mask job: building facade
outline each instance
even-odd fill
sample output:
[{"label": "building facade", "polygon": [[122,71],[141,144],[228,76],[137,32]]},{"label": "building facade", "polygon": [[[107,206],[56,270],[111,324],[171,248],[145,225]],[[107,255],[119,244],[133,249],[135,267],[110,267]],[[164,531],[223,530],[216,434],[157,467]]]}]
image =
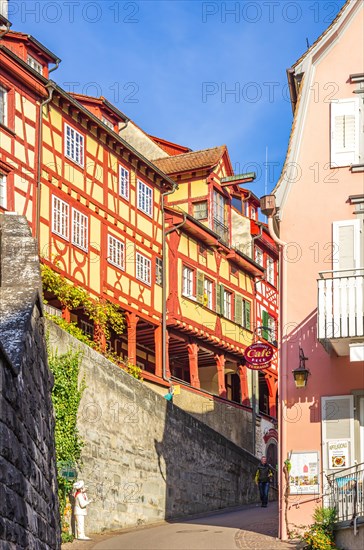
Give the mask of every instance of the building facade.
[{"label": "building facade", "polygon": [[[277,363],[259,373],[246,369],[244,349],[258,339],[274,341],[272,329],[262,311],[275,311],[275,301],[268,296],[264,275],[269,276],[268,255],[277,260],[265,227],[258,222],[259,201],[241,186],[254,180],[254,174],[234,175],[226,146],[192,153],[189,148],[147,134],[106,99],[67,93],[49,77],[61,60],[31,36],[6,29],[0,41],[1,68],[0,73],[0,210],[15,211],[27,217],[33,234],[38,240],[42,261],[73,284],[85,290],[92,299],[114,303],[125,316],[126,329],[121,337],[111,331],[109,342],[101,340],[104,347],[143,369],[143,377],[165,387],[179,382],[186,388],[227,402],[254,415],[253,451],[263,455],[275,436]],[[96,329],[82,307],[64,308],[54,295],[46,294],[48,311],[75,323],[93,338]],[[254,248],[259,243],[264,254],[260,258]],[[269,332],[256,331],[267,321]],[[163,340],[163,318],[166,322],[166,334]]]},{"label": "building facade", "polygon": [[364,82],[363,65],[363,3],[349,0],[332,24],[288,72],[294,118],[284,170],[272,196],[262,199],[263,211],[268,215],[271,234],[281,247],[281,286],[284,290],[280,308],[281,329],[280,334],[280,528],[283,539],[299,526],[312,523],[312,514],[318,504],[336,506],[340,519],[349,522],[364,515],[362,485],[364,455],[364,396],[363,267],[364,171],[363,98]]}]

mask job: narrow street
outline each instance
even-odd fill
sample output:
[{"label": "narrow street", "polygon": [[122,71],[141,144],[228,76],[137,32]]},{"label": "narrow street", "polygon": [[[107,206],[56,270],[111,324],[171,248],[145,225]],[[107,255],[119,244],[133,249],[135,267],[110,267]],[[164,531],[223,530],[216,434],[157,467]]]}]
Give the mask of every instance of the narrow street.
[{"label": "narrow street", "polygon": [[278,526],[277,503],[271,503],[267,509],[263,509],[254,505],[245,506],[233,511],[222,512],[186,521],[167,523],[153,527],[146,527],[125,532],[109,538],[105,535],[98,535],[93,541],[87,542],[75,541],[71,544],[64,545],[63,549],[84,550],[235,550],[295,550],[301,547],[299,544],[282,542],[276,539]]}]

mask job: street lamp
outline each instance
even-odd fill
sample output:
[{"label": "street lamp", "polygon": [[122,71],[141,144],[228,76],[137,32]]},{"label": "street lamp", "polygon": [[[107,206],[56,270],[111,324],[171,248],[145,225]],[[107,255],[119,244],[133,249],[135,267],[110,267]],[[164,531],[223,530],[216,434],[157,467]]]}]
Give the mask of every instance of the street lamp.
[{"label": "street lamp", "polygon": [[303,350],[300,346],[299,349],[299,367],[292,371],[294,378],[296,388],[304,388],[307,384],[308,376],[310,375],[310,371],[305,367],[305,363],[308,359],[304,354]]}]

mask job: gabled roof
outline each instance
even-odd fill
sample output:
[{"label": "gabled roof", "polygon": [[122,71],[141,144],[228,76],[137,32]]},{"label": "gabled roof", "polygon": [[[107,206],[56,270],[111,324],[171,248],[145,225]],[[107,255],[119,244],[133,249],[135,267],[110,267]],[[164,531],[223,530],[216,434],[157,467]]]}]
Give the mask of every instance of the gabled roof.
[{"label": "gabled roof", "polygon": [[181,172],[206,168],[211,168],[217,165],[224,154],[227,150],[226,146],[224,145],[218,147],[197,151],[195,151],[175,156],[157,159],[152,162],[166,174],[173,174]]},{"label": "gabled roof", "polygon": [[12,38],[26,42],[30,43],[39,50],[46,57],[47,57],[50,62],[56,63],[60,63],[61,59],[52,52],[31,35],[24,33],[16,31],[9,31],[6,35],[5,41],[8,38],[12,39]]},{"label": "gabled roof", "polygon": [[118,109],[103,96],[97,97],[87,95],[83,94],[70,92],[71,96],[81,103],[88,103],[100,106],[100,107],[104,107],[108,110],[112,112],[118,118],[124,121],[129,121],[129,119],[123,112]]},{"label": "gabled roof", "polygon": [[167,153],[173,155],[171,156],[187,153],[193,151],[188,147],[184,146],[155,136],[149,135],[150,138],[167,152]]}]

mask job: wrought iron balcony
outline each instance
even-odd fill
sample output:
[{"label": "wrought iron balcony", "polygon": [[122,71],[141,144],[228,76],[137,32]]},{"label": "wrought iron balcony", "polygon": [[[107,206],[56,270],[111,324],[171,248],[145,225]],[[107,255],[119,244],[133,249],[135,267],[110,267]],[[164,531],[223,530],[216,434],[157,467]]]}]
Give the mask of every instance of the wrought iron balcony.
[{"label": "wrought iron balcony", "polygon": [[338,522],[347,521],[351,522],[360,517],[364,517],[364,463],[362,463],[326,476],[329,484],[329,492],[327,505],[336,509]]},{"label": "wrought iron balcony", "polygon": [[324,344],[330,343],[339,356],[349,355],[349,344],[357,342],[364,341],[364,268],[330,271],[324,271],[319,274],[318,285],[318,339]]},{"label": "wrought iron balcony", "polygon": [[217,218],[213,218],[212,225],[212,229],[219,237],[222,242],[227,245],[229,244],[229,228],[218,219]]}]

